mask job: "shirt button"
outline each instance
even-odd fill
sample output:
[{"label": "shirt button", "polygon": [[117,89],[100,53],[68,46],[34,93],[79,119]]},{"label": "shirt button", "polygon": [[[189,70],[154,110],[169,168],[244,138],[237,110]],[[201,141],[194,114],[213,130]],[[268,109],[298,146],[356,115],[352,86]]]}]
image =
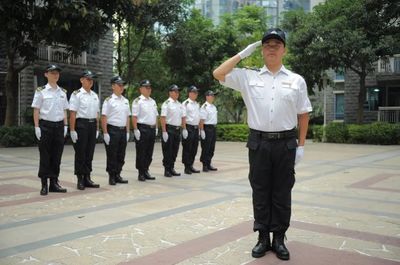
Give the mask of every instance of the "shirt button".
[{"label": "shirt button", "polygon": [[272,89],[276,88],[274,87],[273,85]]},{"label": "shirt button", "polygon": [[274,100],[274,98],[271,99]]},{"label": "shirt button", "polygon": [[273,112],[273,110],[270,111]]}]

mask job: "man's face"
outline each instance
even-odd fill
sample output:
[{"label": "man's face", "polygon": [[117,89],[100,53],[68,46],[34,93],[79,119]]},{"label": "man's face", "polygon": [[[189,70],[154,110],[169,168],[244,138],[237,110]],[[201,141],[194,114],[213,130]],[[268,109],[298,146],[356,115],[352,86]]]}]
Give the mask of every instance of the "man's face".
[{"label": "man's face", "polygon": [[207,96],[206,97],[206,101],[211,104],[214,102],[215,97],[213,95],[209,95]]},{"label": "man's face", "polygon": [[85,77],[81,77],[80,80],[81,83],[83,88],[86,89],[91,89],[93,85],[94,82],[93,79]]},{"label": "man's face", "polygon": [[285,47],[282,41],[275,39],[270,39],[263,43],[262,48],[262,54],[265,61],[270,61],[268,60],[275,61],[281,61],[286,51]]},{"label": "man's face", "polygon": [[151,86],[144,86],[140,87],[140,92],[143,96],[148,97],[150,97],[152,90]]},{"label": "man's face", "polygon": [[179,91],[177,90],[172,90],[174,91],[170,91],[169,94],[169,95],[172,99],[177,100],[179,97]]},{"label": "man's face", "polygon": [[189,92],[189,98],[193,101],[195,101],[196,100],[198,96],[198,92]]},{"label": "man's face", "polygon": [[124,84],[113,83],[112,86],[113,91],[115,95],[119,96],[123,93],[124,89]]},{"label": "man's face", "polygon": [[49,71],[45,73],[45,77],[49,80],[47,81],[52,83],[54,82],[58,82],[60,76],[60,72],[57,70],[52,70],[54,71]]}]

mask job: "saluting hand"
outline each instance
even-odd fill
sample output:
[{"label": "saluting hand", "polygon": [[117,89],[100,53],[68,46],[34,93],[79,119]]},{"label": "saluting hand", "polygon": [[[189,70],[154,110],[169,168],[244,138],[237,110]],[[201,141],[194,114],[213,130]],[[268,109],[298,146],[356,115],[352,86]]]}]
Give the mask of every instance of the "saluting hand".
[{"label": "saluting hand", "polygon": [[249,45],[244,49],[240,52],[238,53],[241,59],[243,59],[251,55],[256,49],[256,48],[262,44],[261,40],[256,42],[255,42]]}]

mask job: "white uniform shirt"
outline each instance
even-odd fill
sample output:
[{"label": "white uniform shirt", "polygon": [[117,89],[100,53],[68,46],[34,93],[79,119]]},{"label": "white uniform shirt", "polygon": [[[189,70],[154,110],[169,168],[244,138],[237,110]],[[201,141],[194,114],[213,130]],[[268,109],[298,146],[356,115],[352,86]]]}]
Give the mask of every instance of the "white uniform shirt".
[{"label": "white uniform shirt", "polygon": [[76,112],[76,118],[80,118],[91,119],[97,118],[98,114],[100,110],[100,105],[99,100],[97,95],[94,91],[90,90],[88,93],[84,88],[80,88],[80,89],[75,91],[71,94],[70,101],[70,105],[69,109]]},{"label": "white uniform shirt", "polygon": [[203,121],[204,119],[204,124],[211,125],[216,125],[218,120],[217,119],[218,113],[217,109],[214,104],[211,104],[207,102],[206,102],[201,106],[200,111],[200,117]]},{"label": "white uniform shirt", "polygon": [[137,118],[137,123],[150,125],[151,126],[156,125],[158,113],[157,106],[155,100],[150,97],[148,98],[144,97],[146,96],[141,95],[132,102],[132,116],[136,116]]},{"label": "white uniform shirt", "polygon": [[269,132],[274,132],[288,130],[292,129],[297,126],[298,120],[297,115],[312,111],[312,107],[307,94],[307,87],[303,77],[286,69],[284,66],[274,75],[264,66],[260,71],[235,68],[230,73],[225,76],[225,82],[219,82],[223,85],[232,88],[241,92],[248,111],[248,124],[250,128],[257,130]]},{"label": "white uniform shirt", "polygon": [[58,122],[64,120],[64,110],[68,109],[69,105],[66,93],[63,89],[58,86],[55,90],[48,84],[46,84],[45,87],[41,87],[37,88],[35,93],[31,107],[39,109],[39,118],[47,121]]},{"label": "white uniform shirt", "polygon": [[185,108],[184,108],[180,102],[176,100],[176,101],[171,98],[169,98],[162,104],[161,111],[161,116],[162,116],[166,117],[166,123],[170,125],[177,126],[181,126],[182,122],[182,118],[186,116]]},{"label": "white uniform shirt", "polygon": [[182,104],[185,109],[186,113],[186,123],[190,125],[197,126],[199,125],[200,117],[200,107],[199,103],[188,98]]},{"label": "white uniform shirt", "polygon": [[123,96],[122,95],[118,97],[114,94],[112,94],[112,95],[104,100],[102,108],[102,115],[105,115],[107,118],[107,124],[109,124],[115,126],[122,127],[126,126],[127,122],[127,118],[130,116],[130,112],[129,101]]}]

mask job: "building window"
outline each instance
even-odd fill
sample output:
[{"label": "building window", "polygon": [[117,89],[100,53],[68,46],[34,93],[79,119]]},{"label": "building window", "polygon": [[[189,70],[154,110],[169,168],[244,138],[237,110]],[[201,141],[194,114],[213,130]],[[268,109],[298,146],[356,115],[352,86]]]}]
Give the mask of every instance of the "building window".
[{"label": "building window", "polygon": [[335,120],[343,120],[344,118],[344,93],[335,93],[335,105],[334,114]]},{"label": "building window", "polygon": [[96,42],[92,42],[90,43],[88,48],[87,49],[87,53],[93,55],[97,55],[98,53],[99,48],[99,44],[98,41],[94,41]]},{"label": "building window", "polygon": [[371,88],[367,88],[366,99],[365,103],[364,104],[364,110],[371,111],[376,111],[378,110],[379,102],[379,97],[381,92],[382,94],[382,89],[377,87],[369,87]]}]

